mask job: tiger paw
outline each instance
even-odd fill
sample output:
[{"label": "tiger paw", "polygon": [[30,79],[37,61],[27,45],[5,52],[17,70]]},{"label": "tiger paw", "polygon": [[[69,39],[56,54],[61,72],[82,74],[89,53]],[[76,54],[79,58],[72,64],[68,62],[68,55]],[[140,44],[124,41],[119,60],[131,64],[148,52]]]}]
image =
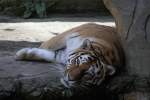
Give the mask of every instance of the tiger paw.
[{"label": "tiger paw", "polygon": [[17,60],[21,60],[25,59],[28,53],[31,49],[32,48],[24,48],[20,50],[15,54],[15,59]]}]

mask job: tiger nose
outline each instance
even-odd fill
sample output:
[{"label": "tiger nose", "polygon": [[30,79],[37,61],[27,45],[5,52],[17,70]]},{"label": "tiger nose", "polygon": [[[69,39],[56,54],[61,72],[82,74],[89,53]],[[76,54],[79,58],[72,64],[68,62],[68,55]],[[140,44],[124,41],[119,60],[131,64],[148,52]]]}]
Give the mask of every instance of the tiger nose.
[{"label": "tiger nose", "polygon": [[72,81],[77,80],[79,80],[82,76],[82,72],[79,68],[75,68],[68,71],[68,79]]}]

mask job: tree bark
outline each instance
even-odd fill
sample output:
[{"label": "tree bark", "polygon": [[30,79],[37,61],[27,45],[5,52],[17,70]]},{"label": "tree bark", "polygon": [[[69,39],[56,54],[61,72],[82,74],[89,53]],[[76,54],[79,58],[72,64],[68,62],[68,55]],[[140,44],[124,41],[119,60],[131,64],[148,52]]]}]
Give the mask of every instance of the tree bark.
[{"label": "tree bark", "polygon": [[150,87],[149,81],[150,81],[149,75],[150,76],[150,28],[150,0],[103,0],[104,3],[115,19],[117,32],[120,34],[126,55],[126,66],[127,74],[120,77],[125,77],[124,80],[122,85],[117,85],[119,86],[123,86],[123,84],[128,83],[125,86],[127,91],[123,90],[123,89],[119,92],[118,92],[120,96],[120,100],[150,100],[150,95],[149,91]]}]

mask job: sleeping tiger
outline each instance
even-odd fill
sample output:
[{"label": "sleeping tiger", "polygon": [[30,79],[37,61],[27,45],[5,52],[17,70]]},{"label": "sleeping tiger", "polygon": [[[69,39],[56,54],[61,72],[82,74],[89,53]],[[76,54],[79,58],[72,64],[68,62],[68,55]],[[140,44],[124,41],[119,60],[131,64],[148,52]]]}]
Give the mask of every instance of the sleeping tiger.
[{"label": "sleeping tiger", "polygon": [[65,77],[61,78],[61,82],[65,87],[69,88],[74,86],[78,83],[83,82],[95,85],[100,85],[106,77],[114,75],[118,69],[120,69],[124,64],[124,54],[123,49],[121,45],[119,36],[118,35],[114,30],[115,29],[108,26],[105,26],[92,23],[88,23],[74,28],[60,34],[41,44],[42,45],[38,48],[24,48],[20,50],[16,53],[16,60],[32,60],[41,61],[54,62],[61,63],[65,64],[66,68],[64,72],[64,76]]}]

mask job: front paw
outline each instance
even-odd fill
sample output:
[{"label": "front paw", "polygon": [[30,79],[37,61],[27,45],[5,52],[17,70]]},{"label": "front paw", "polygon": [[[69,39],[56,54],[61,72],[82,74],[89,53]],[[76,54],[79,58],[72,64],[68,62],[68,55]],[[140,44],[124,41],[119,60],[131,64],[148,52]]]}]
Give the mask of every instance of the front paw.
[{"label": "front paw", "polygon": [[21,60],[25,59],[28,53],[31,49],[32,48],[24,48],[20,50],[15,54],[15,59],[17,60]]}]

